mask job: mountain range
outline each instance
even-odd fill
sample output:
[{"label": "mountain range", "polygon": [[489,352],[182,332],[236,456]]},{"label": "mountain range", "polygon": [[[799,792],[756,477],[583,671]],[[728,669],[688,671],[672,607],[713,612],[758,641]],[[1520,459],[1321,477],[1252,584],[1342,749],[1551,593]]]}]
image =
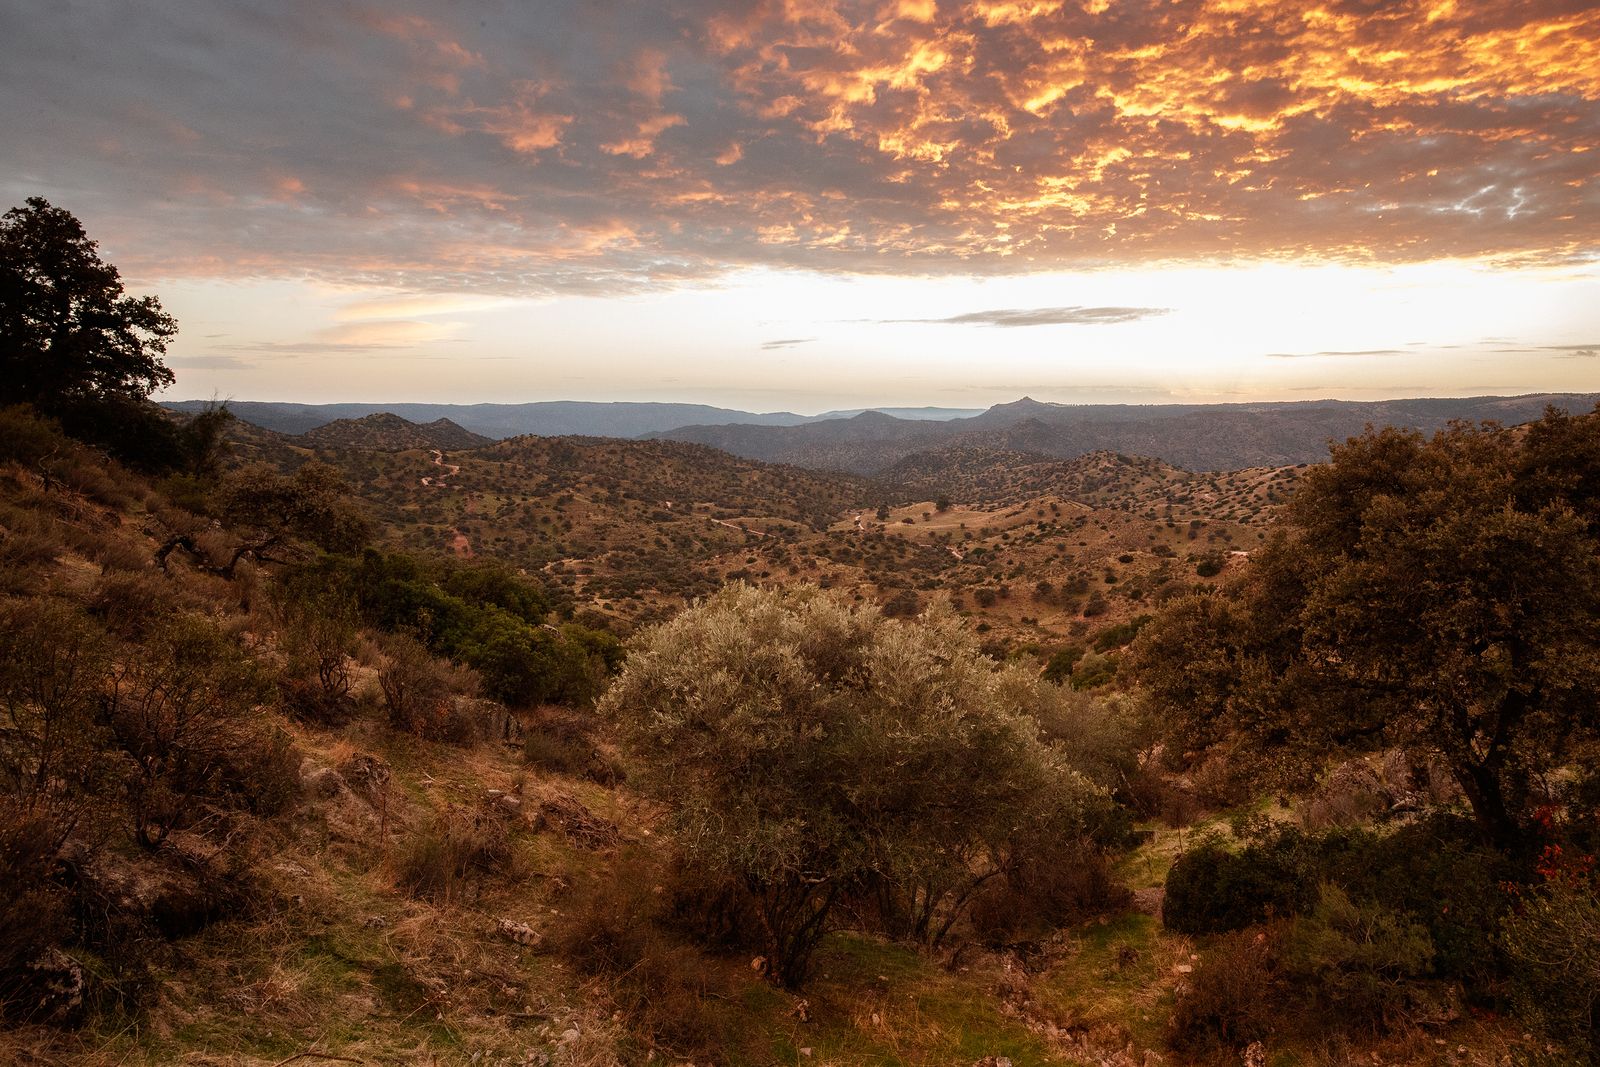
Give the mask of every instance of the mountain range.
[{"label": "mountain range", "polygon": [[1594,409],[1600,394],[1535,394],[1513,397],[1432,398],[1367,402],[1332,400],[1278,403],[1187,405],[1069,405],[1045,403],[1028,398],[995,406],[976,416],[938,421],[914,421],[870,411],[852,417],[785,426],[728,424],[684,427],[651,435],[709,445],[746,458],[880,476],[909,456],[954,445],[1042,457],[1069,458],[1100,450],[1154,458],[1196,472],[1317,462],[1327,458],[1329,444],[1359,434],[1367,425],[1400,427],[1431,433],[1455,420],[1492,421],[1513,425],[1535,419],[1550,405],[1575,414]]},{"label": "mountain range", "polygon": [[[1433,398],[1372,401],[1329,400],[1238,404],[1105,405],[1045,403],[1027,397],[986,409],[896,408],[827,412],[813,417],[786,412],[756,413],[696,404],[556,402],[520,404],[297,404],[230,400],[229,409],[243,421],[286,435],[303,436],[306,445],[341,445],[362,449],[473,448],[494,440],[525,435],[665,439],[707,445],[746,459],[883,477],[909,457],[956,448],[1045,459],[1069,459],[1100,450],[1147,457],[1197,472],[1318,462],[1326,458],[1329,444],[1360,433],[1367,425],[1400,427],[1431,433],[1455,420],[1496,421],[1510,426],[1537,418],[1549,405],[1575,414],[1595,408],[1600,393],[1562,393],[1499,397]],[[164,405],[178,412],[196,412],[210,402],[182,401]]]},{"label": "mountain range", "polygon": [[[240,419],[286,435],[299,435],[339,420],[354,420],[381,413],[397,415],[412,423],[423,424],[445,419],[470,432],[495,440],[521,435],[556,436],[573,435],[633,438],[689,426],[736,424],[786,426],[858,416],[864,409],[826,412],[812,417],[788,412],[757,413],[698,404],[560,401],[513,404],[344,403],[317,404],[229,400],[228,407]],[[981,415],[981,409],[923,408],[882,408],[900,420],[921,421]],[[163,407],[191,415],[213,404],[211,400],[166,401]]]}]

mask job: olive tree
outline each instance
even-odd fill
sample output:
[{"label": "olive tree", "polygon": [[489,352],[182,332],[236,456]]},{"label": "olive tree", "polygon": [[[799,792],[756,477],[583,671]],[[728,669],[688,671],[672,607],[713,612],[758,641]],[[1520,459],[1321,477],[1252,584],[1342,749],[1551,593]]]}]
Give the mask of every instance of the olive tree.
[{"label": "olive tree", "polygon": [[838,903],[849,893],[874,895],[894,930],[933,945],[947,934],[981,885],[1006,871],[1023,837],[1048,824],[1056,836],[1083,832],[1088,810],[1104,802],[1104,793],[1073,771],[1039,737],[1038,724],[1021,710],[1043,684],[1012,670],[996,670],[947,610],[933,609],[920,620],[888,620],[872,605],[854,605],[809,585],[779,592],[736,583],[640,637],[600,708],[621,724],[631,750],[644,765],[643,787],[672,807],[671,830],[690,862],[743,883],[757,902],[774,978],[788,986],[798,985]]}]

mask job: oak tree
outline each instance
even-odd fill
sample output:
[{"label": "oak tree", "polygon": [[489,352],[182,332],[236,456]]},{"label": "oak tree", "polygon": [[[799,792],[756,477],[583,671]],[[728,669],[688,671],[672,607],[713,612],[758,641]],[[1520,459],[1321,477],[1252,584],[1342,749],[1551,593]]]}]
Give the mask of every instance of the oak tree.
[{"label": "oak tree", "polygon": [[1396,746],[1444,763],[1458,782],[1486,840],[1508,849],[1522,842],[1540,779],[1572,760],[1600,736],[1600,415],[1574,416],[1552,411],[1525,428],[1456,424],[1430,438],[1397,429],[1372,430],[1333,449],[1330,462],[1308,471],[1272,541],[1252,558],[1248,576],[1230,591],[1178,602],[1135,642],[1139,677],[1171,716],[1175,738],[1191,749],[1233,743],[1295,757],[1308,769],[1334,752]]}]

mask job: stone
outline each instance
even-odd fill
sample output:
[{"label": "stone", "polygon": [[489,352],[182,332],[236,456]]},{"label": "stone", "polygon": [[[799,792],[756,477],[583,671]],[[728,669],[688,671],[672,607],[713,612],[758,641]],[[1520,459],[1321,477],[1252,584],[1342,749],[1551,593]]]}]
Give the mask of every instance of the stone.
[{"label": "stone", "polygon": [[387,763],[377,756],[363,753],[352,756],[337,768],[350,790],[375,806],[380,802],[386,790],[392,774],[391,769]]},{"label": "stone", "polygon": [[500,935],[516,943],[528,946],[536,946],[542,942],[542,936],[533,928],[527,924],[506,918],[500,918],[497,923],[497,930]]},{"label": "stone", "polygon": [[66,1023],[76,1019],[82,1009],[85,981],[82,967],[76,960],[51,946],[27,966],[33,977],[29,994],[35,1001],[30,1016],[39,1021]]}]

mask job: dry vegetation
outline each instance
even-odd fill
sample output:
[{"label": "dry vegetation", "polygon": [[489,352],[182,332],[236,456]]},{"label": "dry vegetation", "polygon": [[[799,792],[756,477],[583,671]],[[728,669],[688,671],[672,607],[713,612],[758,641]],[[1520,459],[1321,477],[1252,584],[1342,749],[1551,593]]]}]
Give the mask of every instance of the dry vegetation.
[{"label": "dry vegetation", "polygon": [[[604,1064],[621,1062],[1138,1064],[1237,1061],[1260,1039],[1271,1063],[1493,1064],[1545,1054],[1504,1011],[1521,993],[1463,1004],[1455,979],[1430,976],[1444,933],[1407,927],[1399,898],[1316,894],[1331,861],[1277,829],[1388,825],[1389,812],[1455,802],[1451,789],[1392,761],[1348,765],[1287,807],[1258,808],[1245,765],[1167,770],[1137,702],[1078,693],[1039,721],[1139,826],[1103,882],[1017,881],[1020,898],[978,896],[950,942],[931,949],[886,927],[862,898],[838,914],[798,991],[776,988],[751,963],[766,952],[748,894],[683,861],[664,806],[636,788],[637,758],[587,705],[508,708],[482,699],[476,673],[429,655],[415,634],[381,632],[365,621],[309,618],[279,591],[284,564],[244,561],[228,579],[211,566],[253,531],[192,514],[193,484],[147,481],[16,416],[37,446],[14,448],[0,473],[0,585],[29,647],[94,649],[118,696],[107,706],[91,681],[74,713],[115,728],[98,800],[7,808],[7,1025],[0,1042],[20,1062],[277,1064],[311,1053],[370,1063]],[[1114,682],[1119,651],[1163,600],[1228,577],[1268,515],[1243,512],[1273,503],[1293,471],[1198,478],[1142,461],[1100,455],[1014,499],[904,501],[877,515],[882,489],[660,443],[520,440],[445,458],[462,469],[443,487],[421,485],[432,464],[427,452],[330,454],[367,500],[384,543],[437,549],[444,530],[547,579],[577,615],[631,627],[735,576],[774,586],[813,580],[905,616],[948,593],[990,653],[1090,688]],[[1234,858],[1267,864],[1308,897],[1261,926],[1173,930],[1158,918],[1169,869]],[[1532,952],[1564,924],[1593,923],[1580,901],[1545,895],[1521,944]],[[1083,902],[1023,930],[1018,900],[1035,907],[1052,892]],[[239,451],[297,467],[309,453],[259,439]],[[153,560],[173,530],[195,530],[195,550]],[[213,757],[203,774],[174,755],[192,749]],[[154,723],[182,729],[148,741]],[[51,758],[87,767],[66,748]]]}]

